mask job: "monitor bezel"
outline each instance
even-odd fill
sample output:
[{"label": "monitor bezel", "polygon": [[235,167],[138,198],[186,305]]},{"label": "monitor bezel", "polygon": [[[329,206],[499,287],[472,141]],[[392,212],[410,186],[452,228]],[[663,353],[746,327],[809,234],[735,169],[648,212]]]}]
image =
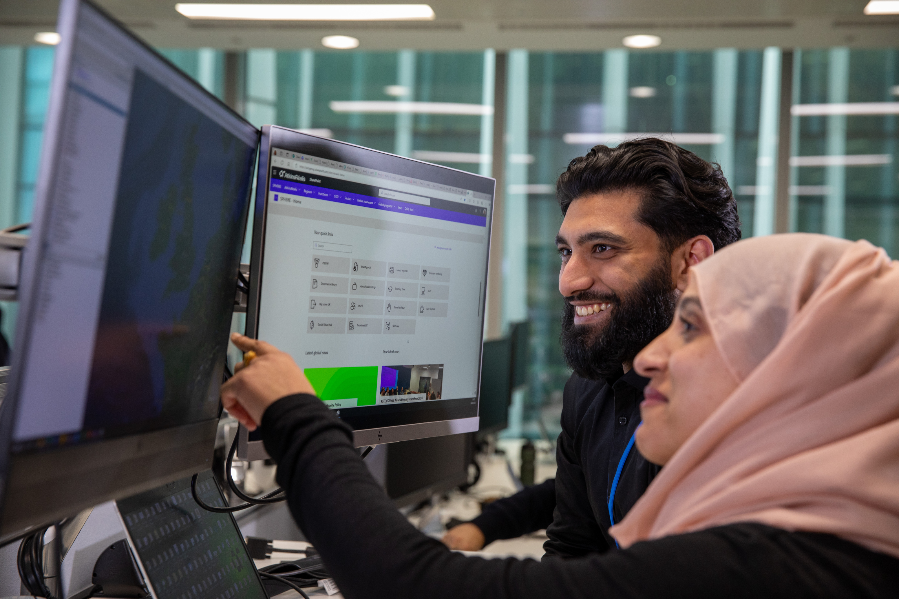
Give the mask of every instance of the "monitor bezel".
[{"label": "monitor bezel", "polygon": [[[15,342],[8,394],[0,409],[0,545],[104,501],[134,494],[211,467],[218,418],[40,452],[13,455],[10,451],[18,405],[18,389],[22,382],[27,344],[36,308],[32,299],[37,292],[38,268],[45,264],[43,239],[47,233],[51,210],[49,204],[53,176],[38,176],[35,191],[30,241],[22,253],[19,299],[20,310],[15,329]],[[56,48],[40,162],[40,173],[57,173],[64,110],[71,92],[68,88],[79,16],[82,9],[91,10],[171,69],[172,73],[216,103],[247,128],[247,133],[255,131],[257,152],[259,132],[251,123],[208,91],[107,12],[89,0],[61,0],[57,28],[62,39]],[[48,492],[45,460],[58,464],[69,464],[51,472],[67,475],[68,491],[57,497]],[[84,464],[93,457],[112,456],[118,457],[132,455],[133,464],[112,468],[106,463],[100,471],[85,472]],[[14,479],[18,483],[23,477],[29,480],[28,487],[39,500],[20,494],[12,501],[9,493]],[[241,241],[245,238],[250,206],[245,211]],[[244,202],[250,202],[250,185]]]},{"label": "monitor bezel", "polygon": [[[487,224],[488,244],[485,265],[489,259],[495,189],[494,179],[451,168],[424,162],[336,140],[323,138],[278,126],[266,125],[262,127],[257,176],[250,268],[250,289],[247,311],[246,334],[253,338],[257,337],[265,235],[267,218],[270,155],[272,147],[316,155],[316,150],[323,147],[325,155],[334,153],[327,148],[338,148],[342,159],[347,159],[355,164],[387,171],[396,174],[419,178],[421,173],[408,170],[427,168],[433,176],[433,181],[458,186],[460,178],[465,180],[466,188],[492,196]],[[479,416],[475,416],[398,425],[354,427],[354,443],[358,447],[437,436],[478,431]],[[240,427],[238,456],[244,459],[266,459],[267,455],[261,441],[250,440],[247,429]],[[487,282],[487,272],[485,268],[481,297],[480,328],[482,332],[478,364],[478,387],[480,383],[480,354],[482,350]],[[347,423],[353,425],[351,417]]]}]

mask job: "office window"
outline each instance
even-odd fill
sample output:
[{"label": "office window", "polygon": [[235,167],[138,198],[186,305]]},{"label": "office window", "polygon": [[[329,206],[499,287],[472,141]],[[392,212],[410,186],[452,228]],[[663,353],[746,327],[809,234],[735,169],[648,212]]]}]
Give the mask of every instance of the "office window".
[{"label": "office window", "polygon": [[[635,134],[661,133],[709,160],[720,163],[735,193],[746,237],[773,233],[781,51],[771,48],[752,51],[610,51],[587,53],[509,51],[506,64],[505,149],[505,219],[504,252],[503,323],[531,320],[529,387],[516,395],[508,435],[557,436],[561,394],[568,372],[559,349],[561,298],[557,292],[558,261],[553,242],[562,218],[554,197],[554,182],[570,161],[597,143],[611,143]],[[226,80],[242,82],[236,98],[238,107],[253,124],[275,123],[485,175],[491,175],[495,52],[479,52],[369,51],[349,52],[252,50],[234,53],[227,62],[224,51],[209,48],[197,50],[164,49],[163,54],[217,96],[224,97]],[[827,48],[794,51],[794,66],[790,201],[792,229],[867,239],[899,257],[899,49],[856,50]],[[12,173],[0,196],[0,213],[8,224],[30,220],[53,58],[53,47],[5,47],[0,54],[1,72],[19,82],[12,109],[0,119],[9,148],[0,153],[0,173]],[[3,332],[14,331],[14,305],[4,306]]]},{"label": "office window", "polygon": [[475,172],[489,171],[490,148],[485,146],[484,131],[492,129],[492,120],[485,120],[492,112],[492,78],[487,86],[489,93],[485,98],[484,72],[493,67],[493,52],[443,53],[403,50],[396,52],[335,52],[250,50],[246,62],[246,116],[255,124],[273,123],[360,145]]},{"label": "office window", "polygon": [[649,133],[661,134],[708,160],[720,163],[737,197],[745,236],[773,230],[773,194],[759,184],[760,177],[773,181],[774,161],[766,162],[761,152],[776,144],[775,111],[765,113],[764,104],[778,98],[779,50],[741,51],[726,49],[704,52],[634,52],[615,50],[592,54],[510,52],[509,61],[507,136],[509,140],[506,191],[507,206],[504,317],[507,321],[528,319],[531,323],[529,386],[515,398],[509,434],[553,438],[558,434],[563,385],[570,374],[559,349],[563,300],[557,290],[559,259],[553,242],[562,218],[555,196],[555,180],[573,159],[598,144],[615,145],[622,140]]},{"label": "office window", "polygon": [[795,230],[822,233],[853,239],[866,239],[885,248],[892,257],[899,257],[899,50],[849,50],[844,47],[796,52],[797,87],[794,91],[793,126],[795,132],[791,162],[792,167],[791,205]]}]

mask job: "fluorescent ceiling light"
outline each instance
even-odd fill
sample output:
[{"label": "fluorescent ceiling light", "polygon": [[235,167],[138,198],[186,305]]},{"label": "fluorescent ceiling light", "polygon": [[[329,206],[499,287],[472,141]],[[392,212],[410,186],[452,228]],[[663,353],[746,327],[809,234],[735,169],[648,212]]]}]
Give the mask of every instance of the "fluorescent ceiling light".
[{"label": "fluorescent ceiling light", "polygon": [[428,151],[422,150],[420,151],[413,151],[412,157],[420,160],[432,162],[443,162],[473,164],[489,163],[493,160],[490,154],[455,152],[433,151]]},{"label": "fluorescent ceiling light", "polygon": [[622,42],[624,46],[637,49],[643,49],[656,47],[661,44],[661,37],[654,35],[649,35],[642,34],[638,35],[633,35],[625,37]]},{"label": "fluorescent ceiling light", "polygon": [[321,42],[323,46],[334,49],[339,49],[344,50],[357,48],[360,44],[358,39],[354,37],[341,35],[332,35],[323,37]]},{"label": "fluorescent ceiling light", "polygon": [[410,90],[407,86],[399,85],[389,85],[384,88],[384,93],[387,95],[397,97],[401,97],[409,94]]},{"label": "fluorescent ceiling light", "polygon": [[426,102],[396,101],[333,101],[328,104],[333,112],[344,113],[399,114],[397,113],[425,114],[479,115],[493,115],[494,107],[490,105],[454,103]]},{"label": "fluorescent ceiling light", "polygon": [[725,139],[724,134],[710,133],[568,133],[563,135],[563,141],[567,144],[575,145],[582,144],[586,145],[607,144],[617,144],[629,140],[654,137],[664,139],[676,144],[711,145],[722,143]]},{"label": "fluorescent ceiling light", "polygon": [[[799,196],[823,196],[830,194],[831,186],[816,185],[791,185],[789,188],[789,194]],[[737,195],[749,195],[753,196],[770,193],[770,187],[766,186],[739,186],[737,189]]]},{"label": "fluorescent ceiling light", "polygon": [[[412,152],[412,157],[421,160],[433,162],[443,162],[477,164],[488,164],[492,163],[492,155],[488,154],[458,152],[418,150]],[[530,164],[535,162],[535,157],[530,154],[511,154],[508,161],[513,164]]]},{"label": "fluorescent ceiling light", "polygon": [[297,131],[319,137],[328,138],[333,138],[333,133],[331,129],[325,128],[306,128],[304,129],[298,129]]},{"label": "fluorescent ceiling light", "polygon": [[56,32],[40,32],[35,34],[34,39],[35,41],[43,44],[52,45],[57,45],[60,41],[60,35]]},{"label": "fluorescent ceiling light", "polygon": [[178,3],[175,10],[187,17],[193,19],[276,20],[305,21],[365,21],[404,20],[433,20],[435,15],[431,7],[425,4],[218,4],[196,3]]},{"label": "fluorescent ceiling light", "polygon": [[508,186],[507,191],[511,194],[538,195],[555,195],[556,191],[555,185],[547,184],[513,184]]},{"label": "fluorescent ceiling light", "polygon": [[864,10],[864,14],[869,15],[880,15],[899,14],[899,0],[870,0]]},{"label": "fluorescent ceiling light", "polygon": [[805,104],[793,105],[791,108],[791,114],[795,116],[815,116],[838,115],[880,115],[899,114],[899,102],[869,102],[867,103],[844,103],[822,104]]},{"label": "fluorescent ceiling light", "polygon": [[790,166],[801,167],[855,166],[878,166],[892,163],[892,155],[888,154],[860,154],[858,155],[834,155],[812,156],[794,156],[789,159]]},{"label": "fluorescent ceiling light", "polygon": [[631,87],[629,91],[629,96],[637,98],[648,98],[656,96],[656,88],[648,86],[637,86],[635,87]]}]

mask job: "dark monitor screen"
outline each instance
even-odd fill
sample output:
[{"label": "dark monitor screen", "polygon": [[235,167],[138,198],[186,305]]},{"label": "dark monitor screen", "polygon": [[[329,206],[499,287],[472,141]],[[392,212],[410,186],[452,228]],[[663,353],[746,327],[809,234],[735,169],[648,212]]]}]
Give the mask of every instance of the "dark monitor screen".
[{"label": "dark monitor screen", "polygon": [[513,350],[512,385],[514,390],[527,384],[527,377],[529,362],[530,321],[523,321],[512,323],[509,336],[510,336]]},{"label": "dark monitor screen", "polygon": [[385,489],[389,497],[400,507],[415,504],[427,499],[434,494],[448,491],[467,482],[469,465],[472,460],[472,440],[470,434],[463,434],[392,443],[386,446],[386,464],[384,480]]},{"label": "dark monitor screen", "polygon": [[[135,554],[145,580],[152,588],[154,599],[183,599],[197,597],[208,599],[267,599],[267,595],[233,517],[226,513],[214,513],[201,508],[192,497],[190,476],[182,479],[115,502],[125,528],[129,543]],[[197,477],[197,495],[208,505],[225,508],[226,504],[211,471],[206,470]]]},{"label": "dark monitor screen", "polygon": [[3,535],[64,516],[105,500],[139,491],[199,470],[211,460],[241,247],[245,231],[258,131],[91,4],[77,0],[63,0],[60,9],[60,36],[36,194],[33,232],[25,257],[9,397],[4,401],[0,431],[0,493]]},{"label": "dark monitor screen", "polygon": [[508,412],[512,396],[512,379],[513,351],[512,340],[507,337],[484,342],[480,388],[480,427],[478,433],[479,437],[489,433],[496,433],[508,427]]},{"label": "dark monitor screen", "polygon": [[268,125],[263,128],[258,175],[247,322],[248,334],[267,341],[292,355],[305,372],[320,398],[355,430],[356,445],[382,443],[477,430],[477,398],[494,185],[493,179]]}]

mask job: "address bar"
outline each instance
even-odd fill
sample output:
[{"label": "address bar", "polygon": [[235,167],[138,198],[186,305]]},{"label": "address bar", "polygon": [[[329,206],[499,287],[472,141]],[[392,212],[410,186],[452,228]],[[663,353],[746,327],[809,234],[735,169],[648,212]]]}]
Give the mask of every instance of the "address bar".
[{"label": "address bar", "polygon": [[[385,185],[384,179],[349,172],[324,166],[314,165],[305,161],[295,167],[282,164],[275,165],[274,161],[272,166],[287,168],[296,168],[302,171],[320,174],[349,181],[355,181],[378,187]],[[465,199],[462,195],[436,190],[426,191],[431,197],[458,202]],[[392,181],[385,184],[397,190],[412,191],[421,191],[420,187]],[[425,203],[417,200],[405,200],[417,203]]]},{"label": "address bar", "polygon": [[430,198],[404,193],[386,189],[379,189],[379,196],[384,198],[425,205],[430,205]]}]

